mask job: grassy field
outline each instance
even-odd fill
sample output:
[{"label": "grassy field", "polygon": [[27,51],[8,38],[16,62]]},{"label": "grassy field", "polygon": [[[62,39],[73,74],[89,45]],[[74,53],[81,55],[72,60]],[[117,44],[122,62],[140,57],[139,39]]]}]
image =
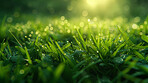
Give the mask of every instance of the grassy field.
[{"label": "grassy field", "polygon": [[129,20],[126,18],[121,17],[115,18],[111,20],[107,19],[100,19],[96,17],[88,19],[89,18],[72,18],[70,19],[62,16],[55,18],[48,18],[43,21],[40,19],[36,19],[28,21],[20,22],[16,22],[12,23],[12,18],[5,17],[1,20],[0,29],[0,81],[4,83],[10,82],[15,83],[43,83],[77,83],[129,83],[133,82],[138,83],[148,83],[148,36],[148,18],[143,21],[138,17]]}]

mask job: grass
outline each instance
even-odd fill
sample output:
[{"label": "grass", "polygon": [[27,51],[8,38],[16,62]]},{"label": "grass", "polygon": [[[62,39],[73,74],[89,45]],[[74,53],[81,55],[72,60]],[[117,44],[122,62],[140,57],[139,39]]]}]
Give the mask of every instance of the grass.
[{"label": "grass", "polygon": [[56,83],[112,83],[121,82],[125,83],[134,82],[147,83],[148,81],[147,77],[148,71],[148,35],[148,18],[143,23],[142,21],[138,23],[132,20],[128,21],[124,18],[116,18],[112,20],[106,19],[102,20],[98,18],[93,19],[79,18],[80,20],[69,19],[69,21],[62,16],[62,20],[58,18],[50,20],[45,23],[38,21],[40,20],[29,21],[26,23],[16,23],[12,24],[6,22],[6,16],[2,21],[0,29],[1,33],[0,37],[1,42],[0,47],[0,82],[10,82],[14,83],[19,82],[34,82],[41,83],[39,82],[47,83],[45,82]]}]

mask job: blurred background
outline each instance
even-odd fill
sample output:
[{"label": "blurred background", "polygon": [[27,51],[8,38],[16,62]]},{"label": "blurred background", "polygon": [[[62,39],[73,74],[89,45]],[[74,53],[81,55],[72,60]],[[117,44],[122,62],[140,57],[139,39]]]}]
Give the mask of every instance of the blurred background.
[{"label": "blurred background", "polygon": [[148,0],[2,0],[0,3],[0,15],[1,17],[7,15],[12,15],[16,17],[19,17],[22,13],[26,14],[41,15],[52,16],[56,16],[63,15],[67,17],[93,17],[108,18],[112,18],[121,16],[130,18],[131,17],[135,17],[146,18],[146,17],[148,13]]}]

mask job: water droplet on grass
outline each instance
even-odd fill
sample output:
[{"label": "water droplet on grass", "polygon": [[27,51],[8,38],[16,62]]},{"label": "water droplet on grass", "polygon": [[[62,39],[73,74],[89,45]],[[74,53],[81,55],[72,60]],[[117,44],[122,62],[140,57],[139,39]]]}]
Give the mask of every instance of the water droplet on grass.
[{"label": "water droplet on grass", "polygon": [[29,34],[29,38],[30,37],[33,35]]},{"label": "water droplet on grass", "polygon": [[20,74],[24,74],[24,70],[22,70],[24,69],[20,70],[19,74],[20,72]]},{"label": "water droplet on grass", "polygon": [[123,63],[123,59],[120,57],[115,57],[113,60],[113,62],[119,64]]},{"label": "water droplet on grass", "polygon": [[31,31],[31,34],[33,34],[33,31]]},{"label": "water droplet on grass", "polygon": [[50,27],[50,30],[53,30],[53,27]]},{"label": "water droplet on grass", "polygon": [[144,33],[141,32],[138,34],[142,35]]},{"label": "water droplet on grass", "polygon": [[39,34],[39,30],[38,32],[37,30],[35,34]]},{"label": "water droplet on grass", "polygon": [[99,51],[96,52],[99,53]]},{"label": "water droplet on grass", "polygon": [[42,56],[44,56],[46,55],[42,53]]}]

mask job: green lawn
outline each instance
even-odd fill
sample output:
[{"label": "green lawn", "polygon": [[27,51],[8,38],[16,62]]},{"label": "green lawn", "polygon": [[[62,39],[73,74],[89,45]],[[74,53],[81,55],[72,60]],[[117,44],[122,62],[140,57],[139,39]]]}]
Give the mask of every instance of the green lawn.
[{"label": "green lawn", "polygon": [[18,83],[43,83],[77,83],[129,83],[133,82],[140,83],[148,83],[148,21],[148,17],[145,21],[140,21],[139,17],[128,20],[122,17],[115,18],[111,20],[107,19],[101,19],[96,17],[88,19],[89,18],[67,18],[62,16],[55,18],[46,18],[46,20],[42,20],[45,18],[40,17],[40,19],[27,20],[20,22],[18,22],[13,19],[14,23],[12,22],[12,18],[4,17],[0,25],[0,82],[7,83],[7,82]]}]

